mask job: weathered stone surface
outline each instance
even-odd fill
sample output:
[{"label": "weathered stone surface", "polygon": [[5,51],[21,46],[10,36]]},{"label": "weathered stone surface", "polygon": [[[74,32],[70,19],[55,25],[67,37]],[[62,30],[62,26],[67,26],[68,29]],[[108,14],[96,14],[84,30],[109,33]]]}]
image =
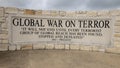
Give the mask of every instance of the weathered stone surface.
[{"label": "weathered stone surface", "polygon": [[66,44],[65,47],[66,50],[69,50],[70,49],[70,45],[68,44]]},{"label": "weathered stone surface", "polygon": [[44,49],[54,49],[54,44],[46,44],[46,48]]},{"label": "weathered stone surface", "polygon": [[111,10],[110,13],[110,15],[114,15],[115,16],[120,15],[120,10]]},{"label": "weathered stone surface", "polygon": [[97,51],[104,52],[105,50],[104,46],[100,45],[102,46],[98,45],[100,46],[95,45],[97,46],[92,46],[92,51]]},{"label": "weathered stone surface", "polygon": [[7,44],[8,44],[8,39],[4,40],[2,40],[2,43]]},{"label": "weathered stone surface", "polygon": [[21,46],[21,50],[28,50],[33,49],[33,48],[32,44],[27,44],[29,45],[23,45]]},{"label": "weathered stone surface", "polygon": [[42,10],[39,10],[35,12],[35,15],[42,15]]},{"label": "weathered stone surface", "polygon": [[0,7],[0,17],[4,16],[4,8],[2,7]]},{"label": "weathered stone surface", "polygon": [[1,23],[5,23],[5,17],[0,17],[0,21]]},{"label": "weathered stone surface", "polygon": [[120,33],[120,26],[116,26],[115,25],[114,30],[116,33]]},{"label": "weathered stone surface", "polygon": [[0,44],[0,51],[7,51],[8,49],[8,45],[6,44]]},{"label": "weathered stone surface", "polygon": [[66,16],[76,16],[76,15],[75,11],[67,11],[66,14]]},{"label": "weathered stone surface", "polygon": [[7,25],[8,27],[7,23],[2,23],[1,28],[3,29],[7,29],[8,28]]},{"label": "weathered stone surface", "polygon": [[80,45],[70,45],[70,49],[75,50],[79,50],[80,49]]},{"label": "weathered stone surface", "polygon": [[16,46],[14,45],[10,45],[9,48],[10,51],[12,51],[16,50]]},{"label": "weathered stone surface", "polygon": [[114,37],[120,37],[120,33],[116,33],[115,32]]},{"label": "weathered stone surface", "polygon": [[0,34],[0,39],[7,39],[8,37],[8,35],[6,34]]},{"label": "weathered stone surface", "polygon": [[97,14],[98,16],[97,11],[88,11],[86,15],[89,16],[97,16]]},{"label": "weathered stone surface", "polygon": [[120,41],[115,41],[114,44],[115,47],[120,47]]},{"label": "weathered stone surface", "polygon": [[5,13],[12,13],[13,14],[18,13],[18,8],[11,7],[7,7],[6,9],[5,7]]},{"label": "weathered stone surface", "polygon": [[24,9],[17,9],[19,10],[18,13],[19,14],[24,14]]},{"label": "weathered stone surface", "polygon": [[62,45],[57,44],[59,45],[55,45],[55,49],[65,49],[65,45],[60,44]]},{"label": "weathered stone surface", "polygon": [[92,46],[80,45],[80,50],[83,50],[92,51]]},{"label": "weathered stone surface", "polygon": [[59,11],[59,15],[62,16],[66,16],[66,12],[64,11]]},{"label": "weathered stone surface", "polygon": [[116,47],[118,48],[107,48],[105,51],[105,52],[110,53],[120,53],[120,47]]},{"label": "weathered stone surface", "polygon": [[25,9],[24,12],[24,14],[29,15],[35,15],[35,10],[33,10]]},{"label": "weathered stone surface", "polygon": [[110,14],[109,10],[100,10],[102,11],[98,11],[98,16],[110,16]]},{"label": "weathered stone surface", "polygon": [[33,49],[45,49],[45,44],[34,44],[33,47]]},{"label": "weathered stone surface", "polygon": [[119,22],[115,22],[114,26],[115,25],[116,26],[120,26],[120,20]]}]

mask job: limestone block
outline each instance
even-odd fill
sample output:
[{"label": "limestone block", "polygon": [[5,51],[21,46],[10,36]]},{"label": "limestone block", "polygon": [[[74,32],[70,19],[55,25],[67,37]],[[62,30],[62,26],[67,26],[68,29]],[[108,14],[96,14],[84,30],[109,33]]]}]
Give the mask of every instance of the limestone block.
[{"label": "limestone block", "polygon": [[120,37],[120,33],[116,33],[115,32],[114,37]]},{"label": "limestone block", "polygon": [[2,39],[0,39],[0,44],[2,44]]},{"label": "limestone block", "polygon": [[18,9],[18,14],[24,14],[24,9]]},{"label": "limestone block", "polygon": [[66,16],[66,12],[64,11],[59,11],[59,16]]},{"label": "limestone block", "polygon": [[8,35],[6,34],[0,34],[0,39],[7,39],[8,37]]},{"label": "limestone block", "polygon": [[72,16],[76,16],[76,15],[75,11],[66,11],[66,16],[69,16],[67,17]]},{"label": "limestone block", "polygon": [[116,47],[112,48],[106,48],[105,52],[110,53],[120,53],[120,47],[114,48]]},{"label": "limestone block", "polygon": [[116,33],[120,33],[120,26],[116,26],[115,25],[114,30]]},{"label": "limestone block", "polygon": [[21,46],[21,50],[28,50],[33,49],[33,48],[32,44],[27,44],[29,45],[23,45]]},{"label": "limestone block", "polygon": [[7,51],[8,49],[8,45],[6,44],[0,44],[0,51]]},{"label": "limestone block", "polygon": [[120,42],[120,38],[119,37],[115,37],[114,40],[114,42]]},{"label": "limestone block", "polygon": [[0,21],[1,23],[5,23],[5,17],[0,17]]},{"label": "limestone block", "polygon": [[42,13],[43,16],[50,16],[51,14],[49,10],[43,10]]},{"label": "limestone block", "polygon": [[76,12],[76,16],[86,16],[87,12],[88,11],[76,11],[75,14]]},{"label": "limestone block", "polygon": [[0,32],[0,34],[8,34],[8,30],[7,32],[6,29],[1,29]]},{"label": "limestone block", "polygon": [[120,47],[120,41],[115,41],[114,44],[115,47]]},{"label": "limestone block", "polygon": [[59,11],[53,10],[51,10],[50,13],[51,16],[58,16],[59,15]]},{"label": "limestone block", "polygon": [[42,10],[37,10],[35,13],[35,15],[42,15],[43,10],[42,12]]},{"label": "limestone block", "polygon": [[102,11],[98,11],[98,16],[110,16],[110,11],[108,10],[100,10]]},{"label": "limestone block", "polygon": [[35,15],[35,10],[33,10],[25,9],[24,12],[24,14],[29,15]]},{"label": "limestone block", "polygon": [[110,15],[114,15],[115,16],[120,15],[120,10],[111,10],[110,13]]},{"label": "limestone block", "polygon": [[54,49],[54,44],[46,44],[46,48],[44,49]]},{"label": "limestone block", "polygon": [[14,45],[10,45],[9,48],[10,51],[12,51],[16,50],[16,46]]},{"label": "limestone block", "polygon": [[68,44],[66,44],[65,47],[66,50],[69,50],[70,49],[70,45]]},{"label": "limestone block", "polygon": [[1,26],[2,29],[7,29],[8,27],[7,23],[2,23]]},{"label": "limestone block", "polygon": [[120,21],[118,21],[113,24],[116,26],[120,26]]},{"label": "limestone block", "polygon": [[59,45],[60,44],[57,45],[56,43],[55,48],[56,49],[65,49],[65,45],[61,45],[63,44]]},{"label": "limestone block", "polygon": [[45,49],[45,44],[34,44],[33,47],[33,49]]},{"label": "limestone block", "polygon": [[79,45],[73,44],[75,45],[70,45],[70,49],[75,50],[79,50],[80,49],[80,45]]},{"label": "limestone block", "polygon": [[2,7],[0,7],[0,17],[3,17],[4,15],[4,8]]},{"label": "limestone block", "polygon": [[88,11],[86,15],[89,16],[97,16],[98,15],[97,11]]},{"label": "limestone block", "polygon": [[14,13],[12,14],[17,13],[18,13],[19,9],[18,11],[18,8],[11,7],[7,7],[6,9],[5,7],[5,13]]},{"label": "limestone block", "polygon": [[80,45],[80,50],[83,50],[92,51],[92,46],[90,46],[82,45],[81,47]]},{"label": "limestone block", "polygon": [[8,39],[4,40],[2,40],[2,43],[7,44],[8,44]]},{"label": "limestone block", "polygon": [[97,51],[104,52],[105,50],[104,46],[101,45],[97,46],[98,45],[94,46],[96,45],[92,46],[92,51]]}]

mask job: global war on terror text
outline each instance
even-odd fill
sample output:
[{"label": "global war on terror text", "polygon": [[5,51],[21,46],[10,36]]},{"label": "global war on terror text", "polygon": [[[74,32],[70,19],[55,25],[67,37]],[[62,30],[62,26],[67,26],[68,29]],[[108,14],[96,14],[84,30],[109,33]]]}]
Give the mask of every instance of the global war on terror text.
[{"label": "global war on terror text", "polygon": [[102,30],[105,29],[109,29],[110,27],[110,21],[112,20],[108,19],[77,19],[71,18],[73,19],[65,18],[61,18],[63,19],[57,18],[35,18],[19,17],[13,17],[12,20],[12,25],[15,27],[21,27],[20,34],[25,35],[27,34],[31,35],[29,34],[39,35],[39,38],[51,38],[52,40],[56,40],[58,38],[60,40],[64,40],[62,41],[67,40],[68,42],[68,40],[70,41],[72,39],[81,39],[87,36],[103,36],[103,34]]}]

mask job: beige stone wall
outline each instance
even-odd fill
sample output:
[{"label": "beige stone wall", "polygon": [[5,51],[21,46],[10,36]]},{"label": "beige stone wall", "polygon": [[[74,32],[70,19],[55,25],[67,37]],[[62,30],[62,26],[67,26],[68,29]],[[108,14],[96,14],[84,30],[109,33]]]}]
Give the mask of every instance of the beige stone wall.
[{"label": "beige stone wall", "polygon": [[[114,53],[120,53],[120,10],[109,10],[93,11],[63,11],[47,10],[37,10],[23,9],[8,7],[0,7],[0,51],[6,51],[11,50],[9,51],[20,50],[36,49],[56,49],[71,50],[80,50],[95,51],[111,52]],[[65,17],[69,16],[68,17],[70,16],[75,17],[92,16],[95,16],[93,17],[98,16],[96,17],[101,16],[111,16],[115,17],[116,21],[115,19],[114,27],[113,40],[114,46],[109,48],[105,48],[101,46],[97,46],[93,45],[94,46],[90,45],[92,46],[78,45],[57,45],[57,46],[54,44],[34,44],[18,45],[10,45],[8,42],[8,23],[6,19],[7,18],[9,14],[13,14],[28,15],[32,15],[47,16],[53,16],[53,17],[57,16],[62,17],[67,16]]]}]

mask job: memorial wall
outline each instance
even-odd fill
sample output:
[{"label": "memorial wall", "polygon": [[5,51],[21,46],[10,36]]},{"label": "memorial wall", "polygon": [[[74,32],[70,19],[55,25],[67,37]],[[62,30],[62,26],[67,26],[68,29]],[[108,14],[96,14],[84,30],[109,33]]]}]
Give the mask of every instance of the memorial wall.
[{"label": "memorial wall", "polygon": [[0,51],[9,51],[20,50],[39,49],[53,49],[72,50],[79,50],[96,51],[109,52],[116,53],[120,53],[120,10],[113,10],[89,11],[66,11],[46,10],[40,10],[22,9],[10,7],[0,7]]}]

